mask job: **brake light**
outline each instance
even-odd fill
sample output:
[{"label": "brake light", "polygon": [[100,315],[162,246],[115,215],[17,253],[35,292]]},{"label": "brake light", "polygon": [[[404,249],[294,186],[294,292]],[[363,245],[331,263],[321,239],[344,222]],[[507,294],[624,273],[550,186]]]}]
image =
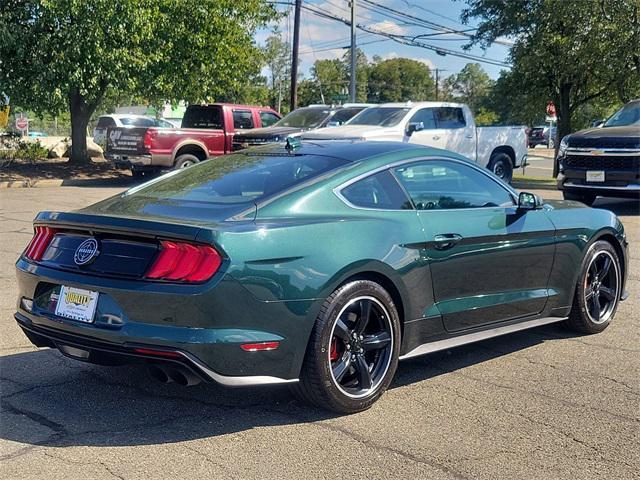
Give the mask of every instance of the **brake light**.
[{"label": "brake light", "polygon": [[179,281],[193,283],[206,281],[212,277],[221,265],[222,260],[218,252],[212,247],[205,245],[196,245],[184,242],[166,241],[161,241],[161,250],[145,276],[148,278],[164,280]]},{"label": "brake light", "polygon": [[34,235],[27,247],[24,253],[25,256],[30,259],[38,262],[42,257],[54,236],[57,230],[52,228],[43,226],[36,226]]},{"label": "brake light", "polygon": [[279,346],[279,341],[269,341],[267,342],[249,343],[240,345],[241,349],[248,352],[265,351],[269,351],[277,349]]},{"label": "brake light", "polygon": [[147,129],[144,136],[143,141],[143,147],[148,150],[150,150],[152,146],[152,141],[155,137],[157,132],[155,130],[151,129]]}]

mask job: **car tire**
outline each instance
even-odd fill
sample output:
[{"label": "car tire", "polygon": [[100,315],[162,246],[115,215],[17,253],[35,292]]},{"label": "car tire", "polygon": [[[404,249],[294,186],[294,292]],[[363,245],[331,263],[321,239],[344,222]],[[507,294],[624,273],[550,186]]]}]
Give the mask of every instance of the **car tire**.
[{"label": "car tire", "polygon": [[189,167],[196,164],[200,162],[199,158],[192,154],[182,154],[176,158],[176,160],[173,169],[176,170]]},{"label": "car tire", "polygon": [[588,206],[592,206],[595,201],[597,196],[594,194],[588,194],[590,193],[585,194],[563,191],[563,198],[566,200],[578,201]]},{"label": "car tire", "polygon": [[512,179],[513,173],[513,164],[510,156],[505,153],[499,152],[491,155],[490,161],[488,167],[493,173],[504,181],[510,183]]},{"label": "car tire", "polygon": [[380,398],[393,379],[397,366],[400,348],[400,319],[395,305],[389,293],[377,283],[366,280],[357,280],[341,286],[330,295],[323,304],[316,320],[308,345],[301,371],[300,380],[293,388],[294,393],[305,402],[343,414],[356,413],[367,409]]},{"label": "car tire", "polygon": [[596,241],[588,250],[582,263],[574,294],[572,308],[568,319],[565,323],[571,329],[580,333],[589,334],[599,333],[606,329],[615,314],[621,294],[622,280],[620,261],[616,252],[612,245],[606,241]]}]

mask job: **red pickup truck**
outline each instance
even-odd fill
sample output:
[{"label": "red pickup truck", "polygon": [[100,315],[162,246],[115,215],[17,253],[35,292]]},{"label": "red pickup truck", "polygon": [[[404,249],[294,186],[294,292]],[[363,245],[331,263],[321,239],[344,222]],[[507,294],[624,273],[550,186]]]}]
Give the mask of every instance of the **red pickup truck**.
[{"label": "red pickup truck", "polygon": [[187,108],[180,128],[136,127],[112,127],[108,129],[105,158],[115,163],[118,168],[130,168],[135,177],[151,171],[185,168],[207,158],[231,152],[233,135],[237,130],[265,127],[275,123],[281,116],[269,107],[227,104],[208,104],[206,105],[191,105]]}]

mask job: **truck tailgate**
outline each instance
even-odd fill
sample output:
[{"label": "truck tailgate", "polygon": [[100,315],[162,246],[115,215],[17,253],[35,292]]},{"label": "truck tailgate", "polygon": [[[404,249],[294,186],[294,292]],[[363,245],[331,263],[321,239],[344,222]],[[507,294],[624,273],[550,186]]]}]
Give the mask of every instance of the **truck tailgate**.
[{"label": "truck tailgate", "polygon": [[110,127],[107,132],[107,137],[106,152],[116,154],[146,154],[148,152],[144,145],[145,136],[148,129],[147,127]]}]

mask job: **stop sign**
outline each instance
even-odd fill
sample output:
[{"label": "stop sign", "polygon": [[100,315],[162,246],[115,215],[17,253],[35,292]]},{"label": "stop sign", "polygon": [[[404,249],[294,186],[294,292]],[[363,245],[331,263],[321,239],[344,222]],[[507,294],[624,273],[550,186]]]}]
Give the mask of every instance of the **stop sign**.
[{"label": "stop sign", "polygon": [[546,109],[546,113],[548,116],[555,117],[556,115],[556,108],[554,103],[552,102],[554,101],[548,101],[547,104]]},{"label": "stop sign", "polygon": [[16,118],[16,120],[15,124],[17,129],[22,130],[26,130],[28,127],[28,118],[24,117],[18,117],[20,118]]}]

